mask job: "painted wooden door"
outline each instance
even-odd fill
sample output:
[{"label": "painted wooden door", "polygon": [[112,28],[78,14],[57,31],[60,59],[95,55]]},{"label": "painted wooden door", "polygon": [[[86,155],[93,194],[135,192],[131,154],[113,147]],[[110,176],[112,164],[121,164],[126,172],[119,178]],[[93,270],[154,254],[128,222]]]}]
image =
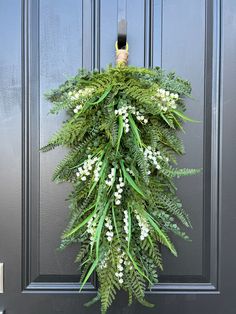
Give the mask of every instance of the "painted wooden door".
[{"label": "painted wooden door", "polygon": [[[50,104],[45,101],[43,94],[77,72],[78,68],[103,68],[114,61],[114,46],[117,36],[117,20],[119,4],[116,0],[0,0],[0,112],[1,174],[0,193],[1,197],[0,222],[0,262],[4,263],[4,293],[0,294],[0,312],[4,309],[6,314],[39,314],[73,313],[86,314],[99,313],[99,306],[95,305],[88,309],[83,307],[83,303],[93,296],[97,288],[96,277],[92,278],[79,295],[79,277],[74,260],[77,248],[73,247],[64,252],[57,251],[61,233],[66,225],[68,210],[65,198],[71,187],[65,184],[57,185],[51,182],[52,170],[65,153],[61,150],[40,154],[39,149],[57,129],[65,117],[48,115]],[[186,243],[174,238],[179,254],[177,259],[164,252],[164,271],[160,275],[160,282],[155,285],[151,293],[147,292],[147,298],[158,305],[155,309],[147,309],[138,304],[126,307],[127,299],[124,294],[120,293],[109,313],[212,314],[236,314],[235,279],[236,252],[235,248],[236,230],[235,226],[236,216],[235,200],[236,178],[236,145],[235,141],[236,93],[235,84],[236,62],[236,1],[229,0],[127,0],[128,41],[130,50],[129,63],[138,66],[161,66],[167,70],[173,70],[192,82],[194,98],[189,101],[189,115],[203,122],[186,126],[186,132],[183,136],[186,147],[186,155],[179,161],[182,166],[203,168],[202,175],[178,180],[178,192],[188,210],[194,227],[189,233],[193,243]]]}]

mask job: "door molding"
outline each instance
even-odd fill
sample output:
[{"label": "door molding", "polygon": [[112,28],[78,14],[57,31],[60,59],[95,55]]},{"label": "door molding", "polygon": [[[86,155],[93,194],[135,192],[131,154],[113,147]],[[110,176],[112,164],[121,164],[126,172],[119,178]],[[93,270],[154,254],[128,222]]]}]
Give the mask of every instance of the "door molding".
[{"label": "door molding", "polygon": [[[40,130],[39,119],[39,93],[40,75],[39,62],[40,58],[39,49],[39,11],[40,0],[22,0],[22,153],[22,178],[23,183],[22,210],[22,290],[26,292],[40,291],[45,292],[66,292],[77,293],[81,286],[78,276],[46,275],[40,273],[39,266],[39,220],[40,216],[39,197],[39,178],[40,174],[39,155],[39,134]],[[159,276],[162,282],[155,285],[150,293],[219,293],[218,279],[219,267],[219,226],[220,222],[219,207],[219,188],[220,184],[219,151],[220,126],[219,121],[220,105],[219,107],[220,59],[221,0],[205,0],[205,17],[206,21],[205,40],[205,88],[204,119],[204,168],[203,172],[204,200],[203,205],[204,209],[203,254],[203,273],[199,276],[181,276],[181,278],[174,276]],[[82,0],[83,14],[87,15],[80,21],[83,31],[82,64],[89,69],[100,67],[100,14],[101,6],[99,0],[91,1]],[[145,38],[144,47],[145,51],[144,66],[149,66],[153,64],[154,49],[158,48],[161,57],[161,39],[153,35],[153,31],[162,34],[161,25],[163,10],[159,10],[163,5],[163,0],[158,0],[158,5],[154,6],[154,0],[145,0],[144,18],[145,22]],[[90,282],[85,285],[82,292],[88,293],[97,291],[96,277],[94,275]],[[154,21],[156,17],[160,17],[159,29],[154,30]],[[89,27],[82,27],[84,19]]]}]

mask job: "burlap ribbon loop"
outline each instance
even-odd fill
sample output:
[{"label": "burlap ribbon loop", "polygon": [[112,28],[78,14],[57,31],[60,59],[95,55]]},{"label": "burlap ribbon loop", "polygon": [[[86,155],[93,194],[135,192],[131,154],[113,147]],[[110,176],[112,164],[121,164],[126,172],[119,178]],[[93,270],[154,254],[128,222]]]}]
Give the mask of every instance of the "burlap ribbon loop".
[{"label": "burlap ribbon loop", "polygon": [[128,54],[129,56],[128,49],[128,43],[126,43],[126,48],[124,49],[118,49],[118,45],[116,41],[116,64],[119,65],[127,65],[128,63]]}]

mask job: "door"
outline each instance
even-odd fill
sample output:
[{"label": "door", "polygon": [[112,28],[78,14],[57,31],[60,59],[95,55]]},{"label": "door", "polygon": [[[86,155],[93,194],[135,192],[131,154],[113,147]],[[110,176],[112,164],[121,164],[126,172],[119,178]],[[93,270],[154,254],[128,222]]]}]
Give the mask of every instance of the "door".
[{"label": "door", "polygon": [[[72,247],[64,252],[57,251],[61,233],[67,224],[68,210],[65,199],[70,189],[68,184],[57,185],[51,182],[52,171],[65,152],[59,149],[46,154],[40,154],[39,149],[58,128],[65,116],[48,116],[50,104],[45,101],[43,94],[77,72],[78,68],[103,68],[114,61],[114,43],[117,37],[117,18],[121,2],[115,0],[0,0],[0,112],[1,174],[0,193],[1,197],[0,222],[0,257],[4,270],[4,292],[0,294],[0,314],[4,309],[6,314],[37,314],[76,313],[85,314],[100,313],[98,304],[88,309],[82,305],[95,294],[97,287],[95,275],[79,294],[79,277],[74,260],[78,247]],[[160,275],[160,282],[155,285],[151,293],[147,292],[147,298],[158,306],[153,309],[147,309],[138,304],[128,307],[125,294],[119,294],[109,313],[212,314],[236,314],[235,274],[236,256],[235,244],[236,234],[235,222],[236,218],[235,198],[236,176],[236,144],[235,140],[236,94],[235,82],[236,64],[236,2],[232,0],[127,0],[128,40],[130,52],[129,64],[146,67],[159,65],[168,70],[173,70],[192,82],[194,99],[190,100],[188,114],[203,123],[186,125],[186,133],[182,136],[186,146],[186,155],[180,160],[180,165],[188,167],[203,167],[202,175],[178,180],[178,193],[189,213],[194,227],[188,233],[192,240],[191,244],[174,238],[179,254],[178,258],[172,257],[168,252],[164,252],[164,271]]]}]

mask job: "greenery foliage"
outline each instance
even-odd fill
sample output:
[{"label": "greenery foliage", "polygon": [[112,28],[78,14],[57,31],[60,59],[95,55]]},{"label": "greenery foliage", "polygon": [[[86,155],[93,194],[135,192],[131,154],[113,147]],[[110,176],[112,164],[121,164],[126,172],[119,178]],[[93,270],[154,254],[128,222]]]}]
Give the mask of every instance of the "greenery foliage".
[{"label": "greenery foliage", "polygon": [[197,169],[175,169],[176,156],[184,153],[183,143],[178,137],[178,130],[183,130],[183,121],[193,121],[185,115],[184,97],[190,97],[191,87],[189,82],[178,77],[173,73],[166,74],[159,68],[149,69],[120,65],[114,68],[110,67],[103,71],[88,72],[84,70],[79,71],[78,75],[67,81],[57,89],[47,94],[47,99],[54,104],[50,112],[56,114],[63,110],[67,110],[68,118],[60,129],[41,150],[46,152],[59,146],[68,148],[69,152],[56,168],[53,178],[56,182],[70,182],[74,188],[69,196],[70,221],[62,237],[61,247],[64,248],[73,243],[82,243],[76,259],[82,270],[82,288],[95,270],[99,281],[99,293],[91,303],[101,299],[101,313],[105,314],[115,297],[117,290],[124,289],[129,294],[129,304],[135,299],[145,306],[154,306],[145,300],[145,289],[158,281],[158,269],[162,270],[161,245],[166,246],[172,254],[178,255],[170,237],[171,232],[187,240],[188,236],[182,231],[179,225],[191,226],[189,218],[177,196],[173,178],[198,173]]}]

